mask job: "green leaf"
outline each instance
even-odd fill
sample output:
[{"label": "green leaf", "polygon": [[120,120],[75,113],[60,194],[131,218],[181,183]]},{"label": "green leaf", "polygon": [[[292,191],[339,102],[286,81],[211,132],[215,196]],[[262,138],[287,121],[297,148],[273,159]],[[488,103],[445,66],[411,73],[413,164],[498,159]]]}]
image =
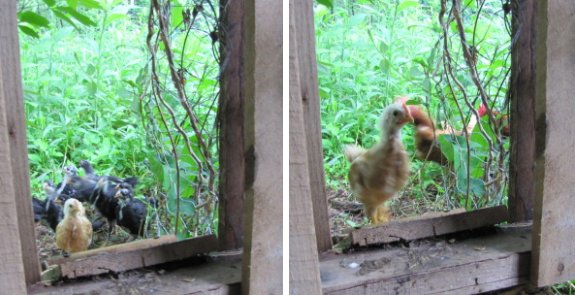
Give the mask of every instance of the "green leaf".
[{"label": "green leaf", "polygon": [[72,26],[77,30],[79,30],[79,28],[73,20],[64,13],[59,11],[55,9],[53,9],[53,13],[59,18],[65,21]]},{"label": "green leaf", "polygon": [[38,33],[31,28],[27,26],[21,25],[18,26],[21,31],[27,35],[28,35],[34,38],[38,38],[40,37]]},{"label": "green leaf", "polygon": [[174,27],[175,27],[179,25],[183,22],[183,7],[181,6],[177,6],[179,7],[172,7],[171,10],[171,26]]},{"label": "green leaf", "polygon": [[40,15],[30,11],[25,11],[18,14],[18,17],[21,22],[26,22],[37,27],[49,27],[49,22],[47,19]]},{"label": "green leaf", "polygon": [[56,9],[66,13],[83,24],[89,26],[96,26],[96,23],[93,21],[87,16],[70,7],[57,7]]},{"label": "green leaf", "polygon": [[397,6],[397,11],[400,12],[411,7],[417,7],[419,6],[419,2],[416,0],[406,0],[399,4],[398,8]]},{"label": "green leaf", "polygon": [[83,6],[87,8],[94,9],[103,9],[103,8],[97,1],[93,0],[79,0],[78,3]]},{"label": "green leaf", "polygon": [[66,0],[67,3],[71,8],[76,9],[78,4],[78,0]]},{"label": "green leaf", "polygon": [[54,0],[43,0],[44,4],[45,3],[50,7],[54,6],[56,3],[56,1]]},{"label": "green leaf", "polygon": [[332,0],[317,0],[318,3],[325,6],[329,8],[333,8],[333,5]]}]

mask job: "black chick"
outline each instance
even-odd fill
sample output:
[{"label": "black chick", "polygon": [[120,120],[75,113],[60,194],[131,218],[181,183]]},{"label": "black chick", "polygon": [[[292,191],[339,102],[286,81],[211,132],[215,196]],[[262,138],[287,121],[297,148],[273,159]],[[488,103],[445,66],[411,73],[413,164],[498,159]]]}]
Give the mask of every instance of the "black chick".
[{"label": "black chick", "polygon": [[100,215],[106,218],[109,226],[106,244],[110,240],[112,231],[118,218],[117,214],[120,209],[119,199],[115,197],[118,191],[124,189],[132,192],[133,188],[132,183],[134,183],[132,179],[128,182],[121,182],[119,183],[107,177],[101,177],[96,186],[95,192],[90,199],[90,201],[94,206]]},{"label": "black chick", "polygon": [[97,181],[99,180],[99,176],[96,175],[92,166],[91,163],[86,160],[81,160],[79,164],[79,166],[83,169],[85,173],[85,177]]},{"label": "black chick", "polygon": [[45,201],[40,200],[36,198],[32,198],[32,205],[34,217],[34,221],[35,223],[38,222],[44,218],[45,212]]},{"label": "black chick", "polygon": [[140,200],[134,198],[132,190],[126,189],[121,189],[116,193],[115,197],[119,202],[119,206],[117,210],[117,224],[122,227],[126,228],[132,236],[143,236],[145,222],[147,214],[147,205]]},{"label": "black chick", "polygon": [[137,182],[137,178],[133,177],[123,179],[113,176],[102,176],[96,175],[94,170],[93,167],[90,162],[86,160],[82,160],[79,164],[82,169],[84,170],[85,174],[85,178],[86,178],[92,181],[96,181],[96,182],[100,180],[100,178],[104,177],[108,180],[116,183],[120,183],[125,182],[130,183],[133,187],[135,186]]},{"label": "black chick", "polygon": [[56,189],[52,183],[48,181],[44,183],[43,188],[47,195],[45,202],[45,212],[44,218],[48,223],[51,229],[55,232],[57,226],[64,217],[64,213],[61,204],[61,199],[57,195]]},{"label": "black chick", "polygon": [[[68,166],[63,169],[64,175],[64,179],[63,181],[64,187],[58,187],[58,191],[62,191],[59,195],[66,199],[72,197],[82,202],[88,201],[95,193],[96,188],[97,184],[97,180],[78,176],[76,168],[72,166]],[[72,193],[68,194],[65,194],[65,190],[68,190]]]},{"label": "black chick", "polygon": [[70,198],[78,198],[78,192],[76,188],[72,184],[76,176],[77,178],[77,171],[75,167],[71,166],[67,166],[63,168],[64,177],[62,181],[55,187],[57,192],[58,197],[62,198],[63,202]]}]

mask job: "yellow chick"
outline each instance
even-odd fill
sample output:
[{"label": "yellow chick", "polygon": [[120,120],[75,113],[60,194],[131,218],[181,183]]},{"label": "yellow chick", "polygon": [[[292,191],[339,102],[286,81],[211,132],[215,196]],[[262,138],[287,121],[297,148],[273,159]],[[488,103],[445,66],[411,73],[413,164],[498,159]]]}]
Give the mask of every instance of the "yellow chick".
[{"label": "yellow chick", "polygon": [[64,205],[64,217],[58,225],[56,229],[56,243],[58,247],[66,253],[73,253],[87,250],[92,240],[92,225],[86,216],[84,207],[81,202],[73,198],[69,198]]},{"label": "yellow chick", "polygon": [[367,150],[355,145],[346,146],[344,150],[345,157],[352,163],[348,176],[352,191],[356,194],[365,207],[365,214],[372,224],[385,223],[391,220],[391,213],[385,204],[387,200],[391,199],[405,184],[409,175],[409,158],[401,140],[400,130],[407,122],[413,122],[413,118],[405,103],[405,99],[401,99],[387,107],[383,112],[382,127],[382,137],[379,143]]}]

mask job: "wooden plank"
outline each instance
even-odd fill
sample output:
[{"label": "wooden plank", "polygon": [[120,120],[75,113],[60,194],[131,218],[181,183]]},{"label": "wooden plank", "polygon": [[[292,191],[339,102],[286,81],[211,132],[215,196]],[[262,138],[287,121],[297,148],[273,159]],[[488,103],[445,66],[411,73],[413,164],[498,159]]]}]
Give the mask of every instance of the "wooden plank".
[{"label": "wooden plank", "polygon": [[282,148],[283,150],[282,117],[283,89],[282,82],[283,75],[282,60],[282,6],[274,0],[244,0],[244,90],[245,95],[244,114],[244,139],[246,155],[246,182],[244,198],[244,245],[242,294],[278,294],[282,293],[283,229]]},{"label": "wooden plank", "polygon": [[530,0],[513,1],[512,29],[515,42],[512,44],[511,97],[511,148],[510,165],[509,204],[510,219],[513,223],[533,219],[534,179],[535,151],[535,21],[535,13],[536,1]]},{"label": "wooden plank", "polygon": [[575,91],[575,85],[572,78],[575,74],[575,33],[575,24],[573,16],[575,9],[575,1],[555,0],[553,1],[537,1],[537,43],[542,45],[536,47],[536,127],[535,203],[534,214],[534,241],[532,257],[532,279],[539,287],[575,279],[575,257],[573,249],[572,237],[575,236],[575,224],[572,217],[572,210],[575,206],[575,191],[573,187],[575,180],[575,158],[572,153],[575,142],[575,105],[573,98]]},{"label": "wooden plank", "polygon": [[529,230],[512,230],[456,242],[452,244],[437,240],[412,243],[409,248],[401,247],[394,247],[383,250],[376,250],[337,256],[335,259],[320,261],[320,269],[324,294],[348,295],[353,294],[473,294],[511,287],[528,282],[531,244],[531,235]]},{"label": "wooden plank", "polygon": [[[2,237],[0,241],[0,283],[3,291],[9,294],[25,294],[25,288],[26,284],[24,268],[22,262],[22,247],[20,241],[20,236],[18,218],[16,210],[17,206],[17,197],[14,185],[14,178],[11,160],[12,156],[10,146],[8,139],[10,131],[6,116],[8,110],[6,106],[6,101],[9,97],[4,90],[4,65],[0,62],[0,200],[1,204],[0,209],[0,233]],[[12,12],[16,12],[11,5],[7,8],[9,2],[5,1],[0,4],[0,17],[6,9]],[[7,27],[0,25],[0,41],[1,41]]]},{"label": "wooden plank", "polygon": [[300,87],[300,71],[298,59],[298,41],[294,17],[295,1],[290,0],[289,5],[290,20],[289,25],[289,107],[289,186],[289,244],[290,294],[320,294],[321,292],[318,262],[318,256],[309,174],[309,163],[307,156],[301,92]]},{"label": "wooden plank", "polygon": [[217,247],[217,240],[215,236],[211,235],[176,242],[167,244],[162,244],[151,247],[143,247],[132,250],[107,252],[95,250],[95,253],[81,253],[78,255],[56,260],[59,264],[62,277],[69,278],[75,278],[108,273],[111,272],[120,272],[189,258],[195,255],[208,253]]},{"label": "wooden plank", "polygon": [[309,165],[309,175],[317,244],[318,251],[323,251],[331,249],[332,244],[329,223],[327,198],[323,157],[322,138],[320,119],[320,102],[318,86],[316,53],[315,46],[315,35],[313,15],[313,1],[305,0],[295,0],[294,12],[296,21],[295,25],[296,35],[296,40],[299,45],[297,49],[298,53],[300,81],[299,85],[303,105],[305,133],[307,153]]},{"label": "wooden plank", "polygon": [[243,247],[243,198],[245,179],[244,141],[243,114],[243,97],[242,86],[243,76],[242,57],[243,5],[243,1],[220,0],[220,17],[221,21],[220,44],[221,61],[220,92],[218,111],[218,120],[220,137],[219,162],[220,166],[219,203],[219,228],[218,235],[220,242],[220,249],[225,250]]},{"label": "wooden plank", "polygon": [[90,250],[72,254],[68,258],[60,257],[56,257],[48,260],[49,265],[59,264],[70,260],[71,259],[76,259],[85,257],[89,257],[97,254],[112,253],[117,253],[134,251],[139,250],[155,247],[166,244],[170,244],[174,243],[178,240],[175,235],[165,235],[160,237],[156,239],[146,239],[134,241],[133,242],[115,245]]},{"label": "wooden plank", "polygon": [[395,220],[383,225],[375,225],[355,230],[350,233],[350,237],[354,245],[362,246],[385,243],[395,242],[403,240],[407,241],[436,236],[483,227],[500,223],[508,220],[508,212],[505,206],[479,209],[474,211],[466,212],[457,211],[428,216],[423,216],[418,218],[402,220]]},{"label": "wooden plank", "polygon": [[240,294],[241,270],[241,259],[221,260],[210,255],[207,262],[192,266],[173,268],[169,266],[165,268],[155,267],[140,271],[133,271],[126,274],[120,274],[116,276],[100,276],[98,280],[74,280],[61,283],[56,286],[47,287],[41,284],[37,284],[29,287],[28,294],[33,295],[62,295],[85,294],[98,294],[102,295],[115,294],[204,294],[215,295]]},{"label": "wooden plank", "polygon": [[[8,130],[8,142],[10,146],[10,153],[13,188],[17,198],[16,207],[18,227],[20,234],[23,264],[27,283],[33,283],[40,280],[40,269],[35,241],[34,227],[30,193],[29,176],[29,170],[27,154],[26,126],[23,102],[22,85],[17,22],[17,2],[11,1],[1,1],[0,6],[0,61],[4,87],[2,92],[6,109],[6,118]],[[1,165],[2,169],[9,169],[10,166]]]}]

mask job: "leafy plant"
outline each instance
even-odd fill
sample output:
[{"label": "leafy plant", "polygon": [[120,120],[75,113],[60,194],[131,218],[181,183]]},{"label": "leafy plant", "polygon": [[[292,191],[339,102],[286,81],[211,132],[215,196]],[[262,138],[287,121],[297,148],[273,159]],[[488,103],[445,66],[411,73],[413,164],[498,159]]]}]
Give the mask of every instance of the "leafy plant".
[{"label": "leafy plant", "polygon": [[[459,13],[463,21],[462,31],[456,21],[453,7],[434,1],[397,0],[393,1],[333,1],[333,9],[319,4],[315,8],[319,86],[321,101],[322,132],[327,183],[332,190],[348,189],[346,177],[349,166],[341,152],[344,145],[354,143],[369,148],[380,138],[379,118],[384,107],[392,102],[396,96],[406,95],[412,98],[411,103],[420,105],[430,113],[441,129],[448,126],[461,131],[483,100],[476,82],[469,71],[474,67],[490,107],[506,112],[508,102],[506,98],[510,64],[510,38],[508,15],[502,10],[500,1],[463,1]],[[468,139],[462,136],[444,135],[438,137],[442,148],[454,165],[449,170],[429,162],[421,162],[413,156],[411,168],[412,175],[400,198],[402,202],[411,203],[407,215],[430,210],[442,210],[456,207],[477,208],[506,201],[506,177],[509,143],[494,132],[491,122],[485,116],[477,125]],[[415,155],[414,128],[407,125],[403,130],[404,143],[409,153]],[[473,67],[469,66],[460,41],[461,31],[475,56]],[[442,10],[446,29],[438,20]],[[462,87],[456,87],[455,80]]]},{"label": "leafy plant", "polygon": [[[137,6],[121,0],[33,1],[20,1],[19,17],[21,52],[32,192],[43,199],[41,184],[45,180],[60,181],[62,166],[76,164],[83,159],[90,160],[99,174],[138,177],[141,183],[138,188],[139,198],[156,197],[162,206],[155,224],[159,233],[174,232],[175,214],[179,209],[181,225],[179,235],[183,237],[199,235],[217,227],[217,214],[206,215],[202,213],[205,205],[189,198],[195,194],[194,181],[204,173],[188,155],[179,158],[182,203],[175,207],[175,201],[178,197],[174,188],[176,171],[175,159],[170,155],[171,147],[166,135],[167,130],[160,123],[151,101],[149,62],[150,56],[146,43],[149,3],[141,2]],[[217,62],[213,56],[213,41],[193,32],[187,39],[182,34],[173,38],[174,53],[179,56],[186,74],[186,91],[195,98],[194,110],[198,111],[202,130],[210,136],[215,133],[215,124],[211,123],[215,106],[211,102],[217,94]],[[161,89],[171,107],[177,107],[180,102],[169,87]],[[176,140],[178,151],[183,154],[184,140],[180,136]],[[175,10],[189,8],[194,5],[174,4]],[[211,153],[218,152],[212,140],[208,147]],[[190,132],[189,138],[194,146],[198,141]],[[184,123],[186,131],[192,128]],[[162,82],[168,77],[162,74]],[[179,30],[181,24],[173,26]]]}]

